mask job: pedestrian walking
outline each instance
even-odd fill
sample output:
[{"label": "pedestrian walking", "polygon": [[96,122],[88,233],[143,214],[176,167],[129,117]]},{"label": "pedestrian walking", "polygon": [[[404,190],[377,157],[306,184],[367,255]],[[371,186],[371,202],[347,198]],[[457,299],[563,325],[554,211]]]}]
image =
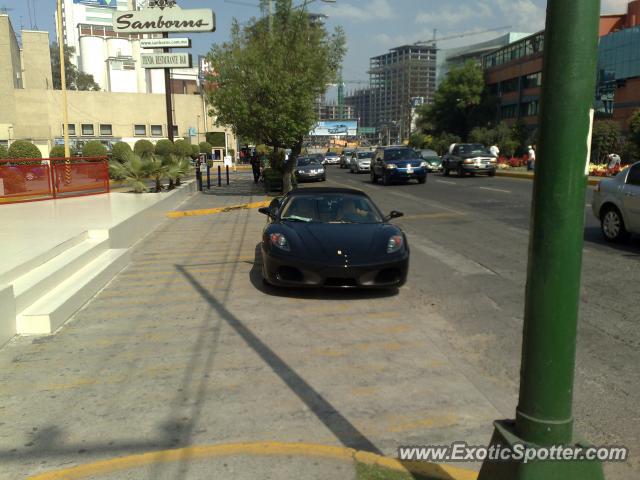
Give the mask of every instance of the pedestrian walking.
[{"label": "pedestrian walking", "polygon": [[534,170],[535,166],[536,155],[535,150],[535,145],[533,146],[529,145],[531,146],[528,146],[528,151],[527,170],[530,170],[528,171]]},{"label": "pedestrian walking", "polygon": [[489,149],[490,152],[493,157],[498,158],[500,153],[499,147],[495,144],[493,144]]},{"label": "pedestrian walking", "polygon": [[259,156],[255,153],[254,153],[251,158],[251,164],[253,173],[254,181],[256,184],[259,182],[261,171],[261,164]]}]

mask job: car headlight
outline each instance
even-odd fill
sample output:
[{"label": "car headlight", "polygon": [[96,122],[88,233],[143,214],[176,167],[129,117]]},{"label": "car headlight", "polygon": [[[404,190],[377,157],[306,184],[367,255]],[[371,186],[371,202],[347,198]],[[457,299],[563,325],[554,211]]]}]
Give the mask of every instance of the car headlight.
[{"label": "car headlight", "polygon": [[285,251],[290,251],[290,247],[288,242],[286,238],[283,234],[277,233],[271,233],[270,238],[271,244],[275,247]]},{"label": "car headlight", "polygon": [[471,164],[476,162],[476,159],[474,158],[469,158],[471,159],[467,159],[463,160],[463,163],[466,164]]},{"label": "car headlight", "polygon": [[423,161],[420,163],[420,167],[422,168],[426,168],[428,165],[429,164],[425,161]]},{"label": "car headlight", "polygon": [[386,164],[385,168],[388,169],[395,169],[397,168],[396,164]]},{"label": "car headlight", "polygon": [[401,235],[394,235],[389,238],[387,245],[387,253],[394,253],[402,249],[403,245],[403,239]]}]

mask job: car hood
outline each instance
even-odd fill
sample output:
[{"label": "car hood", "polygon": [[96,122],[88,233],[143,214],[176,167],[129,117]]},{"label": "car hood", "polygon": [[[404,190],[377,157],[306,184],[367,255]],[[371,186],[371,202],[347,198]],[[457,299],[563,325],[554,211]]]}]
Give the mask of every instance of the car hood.
[{"label": "car hood", "polygon": [[289,234],[292,242],[292,254],[299,252],[304,252],[304,256],[313,259],[320,259],[331,264],[341,264],[344,260],[345,256],[354,261],[374,258],[387,255],[386,246],[390,236],[400,234],[400,230],[396,226],[384,223],[374,224],[337,224],[317,223],[285,222],[281,224],[285,235]]}]

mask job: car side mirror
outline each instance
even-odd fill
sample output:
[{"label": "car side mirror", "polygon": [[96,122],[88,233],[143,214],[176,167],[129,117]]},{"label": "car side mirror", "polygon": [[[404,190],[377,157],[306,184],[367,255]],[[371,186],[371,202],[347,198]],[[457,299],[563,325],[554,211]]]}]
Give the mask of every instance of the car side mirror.
[{"label": "car side mirror", "polygon": [[397,211],[393,210],[395,211],[391,211],[388,217],[388,219],[392,219],[402,217],[404,214],[401,212]]},{"label": "car side mirror", "polygon": [[272,215],[271,209],[267,207],[261,207],[263,208],[259,208],[258,211],[260,213],[268,216],[271,217]]}]

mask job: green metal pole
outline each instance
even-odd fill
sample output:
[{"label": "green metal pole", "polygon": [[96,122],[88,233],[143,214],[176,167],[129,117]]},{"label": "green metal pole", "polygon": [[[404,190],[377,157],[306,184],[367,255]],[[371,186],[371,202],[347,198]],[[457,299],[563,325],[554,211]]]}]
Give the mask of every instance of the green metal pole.
[{"label": "green metal pole", "polygon": [[583,243],[586,176],[595,87],[600,6],[600,0],[549,0],[547,9],[541,106],[540,143],[536,161],[525,308],[520,393],[516,417],[516,435],[526,441],[539,445],[570,444],[573,439],[573,419],[572,410],[577,324]]}]

